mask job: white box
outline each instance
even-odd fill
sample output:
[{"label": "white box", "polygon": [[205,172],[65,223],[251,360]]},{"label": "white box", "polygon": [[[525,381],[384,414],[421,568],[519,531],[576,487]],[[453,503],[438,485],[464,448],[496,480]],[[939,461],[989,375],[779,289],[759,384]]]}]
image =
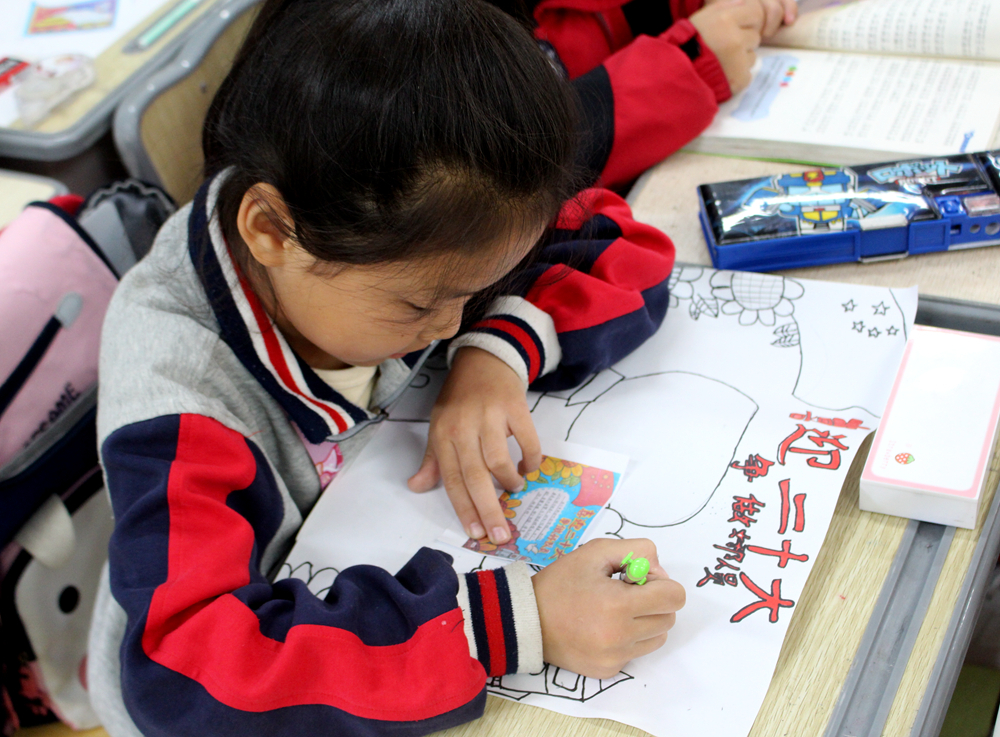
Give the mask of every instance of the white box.
[{"label": "white box", "polygon": [[1000,337],[918,326],[913,328],[887,404],[860,480],[860,509],[960,527],[974,528],[1000,417]]}]

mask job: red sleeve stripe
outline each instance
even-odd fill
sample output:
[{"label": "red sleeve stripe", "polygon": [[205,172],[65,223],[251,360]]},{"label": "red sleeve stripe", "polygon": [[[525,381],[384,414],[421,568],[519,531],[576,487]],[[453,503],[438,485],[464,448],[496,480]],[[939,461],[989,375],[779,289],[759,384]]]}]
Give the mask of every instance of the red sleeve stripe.
[{"label": "red sleeve stripe", "polygon": [[474,324],[469,330],[488,333],[503,339],[512,345],[525,360],[527,367],[528,381],[529,385],[538,377],[544,366],[544,350],[540,338],[528,326],[526,322],[513,316],[493,316]]},{"label": "red sleeve stripe", "polygon": [[505,641],[495,576],[491,574],[483,576],[479,576],[481,598],[490,657],[491,668],[488,675],[504,675],[507,671]]},{"label": "red sleeve stripe", "polygon": [[389,646],[367,646],[353,632],[330,626],[303,624],[292,626],[282,642],[263,635],[256,613],[229,592],[249,583],[255,533],[246,519],[225,504],[231,492],[249,487],[257,475],[256,463],[244,437],[209,418],[182,414],[175,458],[168,477],[169,541],[167,580],[154,591],[142,640],[143,649],[150,659],[201,684],[217,700],[233,708],[255,712],[306,704],[326,704],[360,717],[391,721],[422,720],[456,709],[474,699],[485,685],[485,672],[470,656],[458,607],[422,625],[407,642]]},{"label": "red sleeve stripe", "polygon": [[466,579],[474,635],[479,658],[490,677],[517,672],[518,665],[517,642],[513,608],[505,573],[502,568],[490,571],[481,571],[467,574]]}]

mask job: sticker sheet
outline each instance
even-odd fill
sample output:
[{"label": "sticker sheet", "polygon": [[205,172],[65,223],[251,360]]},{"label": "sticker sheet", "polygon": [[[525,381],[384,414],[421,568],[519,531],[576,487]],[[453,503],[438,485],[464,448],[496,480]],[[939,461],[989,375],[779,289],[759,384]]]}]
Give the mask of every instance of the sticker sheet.
[{"label": "sticker sheet", "polygon": [[507,542],[498,546],[487,539],[474,540],[457,531],[447,529],[439,540],[478,553],[512,561],[519,560],[538,566],[546,566],[572,551],[586,535],[588,528],[609,503],[622,478],[629,459],[622,455],[550,440],[541,445],[551,453],[544,456],[539,469],[527,474],[525,488],[518,492],[502,491],[498,496],[513,537]]},{"label": "sticker sheet", "polygon": [[[719,271],[680,265],[671,276],[670,310],[659,332],[632,354],[573,390],[528,395],[538,434],[628,456],[621,485],[583,537],[651,538],[663,565],[686,589],[688,599],[664,648],[632,662],[614,678],[593,680],[548,665],[538,674],[497,677],[487,682],[490,693],[577,716],[611,718],[665,737],[748,734],[763,700],[788,626],[827,531],[844,479],[862,441],[877,427],[916,312],[917,291],[800,280],[778,275]],[[299,577],[321,596],[343,567],[365,562],[397,571],[421,545],[435,546],[444,529],[458,527],[445,492],[409,493],[405,483],[423,459],[429,413],[446,367],[428,364],[355,463],[330,486],[303,527],[282,575]],[[504,559],[451,547],[459,572],[507,564]]]}]

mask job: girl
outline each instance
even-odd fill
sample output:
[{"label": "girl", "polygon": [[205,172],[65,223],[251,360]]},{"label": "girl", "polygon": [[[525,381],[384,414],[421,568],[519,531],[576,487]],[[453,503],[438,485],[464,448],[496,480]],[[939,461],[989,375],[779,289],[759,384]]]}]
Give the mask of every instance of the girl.
[{"label": "girl", "polygon": [[[482,0],[269,0],[262,10],[207,118],[204,135],[207,180],[193,202],[165,225],[148,257],[123,279],[107,316],[102,344],[99,437],[116,524],[92,629],[88,673],[94,706],[111,735],[426,734],[478,716],[484,708],[486,676],[540,670],[543,660],[586,674],[608,677],[630,659],[660,648],[685,595],[658,565],[649,541],[593,542],[532,577],[524,564],[457,577],[445,553],[422,548],[397,575],[365,565],[343,570],[322,600],[295,579],[272,580],[302,521],[324,486],[357,452],[437,341],[455,336],[466,313],[469,325],[451,345],[453,371],[435,411],[428,458],[414,485],[429,484],[439,471],[467,530],[506,539],[489,474],[511,487],[522,480],[506,456],[504,440],[513,431],[528,448],[525,471],[538,462],[524,388],[569,386],[623,356],[655,330],[665,311],[674,250],[663,234],[632,221],[626,204],[616,196],[595,191],[558,213],[572,186],[574,101],[526,31]],[[610,577],[628,551],[651,558],[655,580],[639,588]]]}]

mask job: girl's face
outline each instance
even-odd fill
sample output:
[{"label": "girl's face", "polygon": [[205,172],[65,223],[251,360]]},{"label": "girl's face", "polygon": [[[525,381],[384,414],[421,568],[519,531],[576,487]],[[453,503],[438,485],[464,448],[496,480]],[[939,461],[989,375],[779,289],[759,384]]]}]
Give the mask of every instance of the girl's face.
[{"label": "girl's face", "polygon": [[280,264],[266,266],[277,302],[269,309],[286,339],[307,364],[319,369],[334,369],[349,366],[370,366],[425,348],[435,340],[453,337],[459,329],[463,310],[471,296],[496,283],[524,258],[543,233],[544,225],[522,231],[474,256],[447,253],[414,262],[342,267],[332,271],[314,268],[314,258],[294,245]]}]

